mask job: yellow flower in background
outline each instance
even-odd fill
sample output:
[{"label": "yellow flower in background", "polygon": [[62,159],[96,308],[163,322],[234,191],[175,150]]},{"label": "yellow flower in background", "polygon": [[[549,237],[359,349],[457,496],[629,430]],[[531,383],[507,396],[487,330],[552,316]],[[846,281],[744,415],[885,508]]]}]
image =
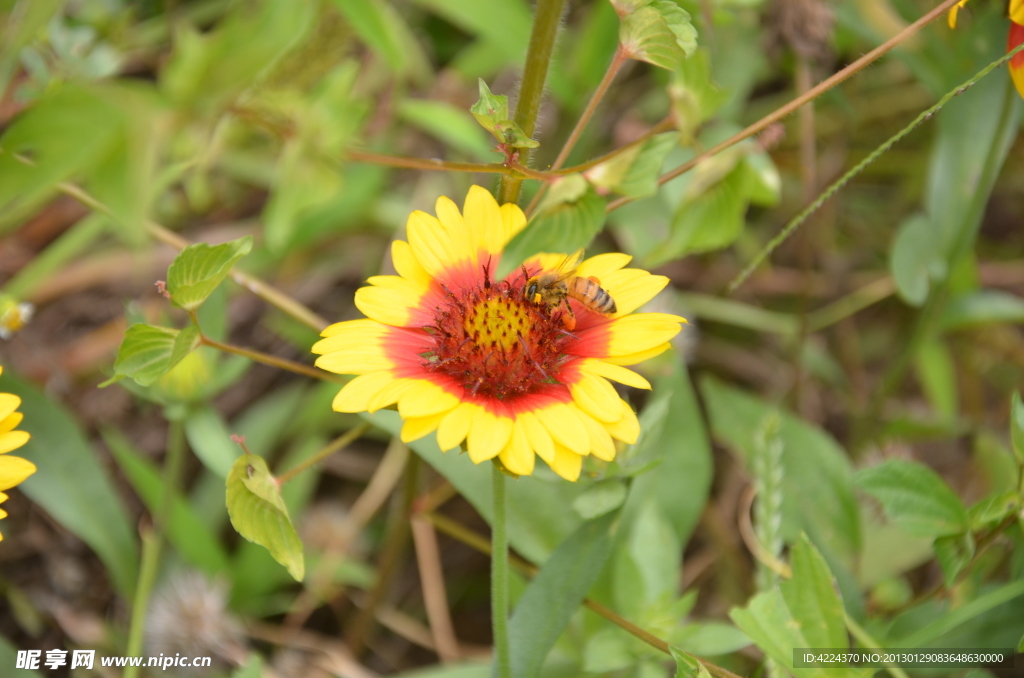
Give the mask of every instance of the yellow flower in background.
[{"label": "yellow flower in background", "polygon": [[[436,431],[438,445],[446,452],[464,444],[474,464],[496,458],[512,474],[531,475],[537,454],[559,475],[574,482],[579,476],[584,455],[610,461],[616,454],[615,440],[633,444],[641,430],[633,409],[619,397],[609,380],[640,388],[651,388],[642,376],[626,368],[665,351],[685,320],[670,314],[633,312],[667,286],[668,278],[625,267],[631,257],[613,252],[583,260],[565,281],[573,294],[559,304],[528,283],[554,277],[567,255],[542,254],[525,261],[523,268],[498,281],[495,276],[504,246],[527,224],[522,210],[514,204],[499,205],[488,191],[475,185],[469,192],[462,211],[446,196],[436,200],[436,217],[417,210],[407,219],[407,240],[392,243],[392,258],[398,276],[374,276],[356,293],[355,304],[368,318],[337,323],[325,329],[313,352],[322,355],[315,364],[330,372],[357,375],[335,397],[332,409],[341,412],[375,411],[395,404],[404,421],[401,437],[407,443]],[[603,303],[602,289],[615,304]]]},{"label": "yellow flower in background", "polygon": [[[1008,37],[1007,52],[1011,51],[1024,42],[1024,0],[1010,0],[1008,11],[1011,23]],[[1011,58],[1008,65],[1011,77],[1019,94],[1024,98],[1024,50]],[[961,0],[948,11],[948,23],[951,29],[956,27],[959,10],[965,6],[968,0]]]},{"label": "yellow flower in background", "polygon": [[[7,454],[23,445],[30,439],[30,435],[24,431],[15,430],[24,416],[16,411],[22,400],[16,395],[0,392],[0,504],[9,497],[3,492],[19,484],[36,471],[35,465],[25,459]],[[0,518],[5,518],[8,514],[0,508]],[[0,541],[4,537],[0,533]],[[0,365],[0,375],[3,369]]]}]

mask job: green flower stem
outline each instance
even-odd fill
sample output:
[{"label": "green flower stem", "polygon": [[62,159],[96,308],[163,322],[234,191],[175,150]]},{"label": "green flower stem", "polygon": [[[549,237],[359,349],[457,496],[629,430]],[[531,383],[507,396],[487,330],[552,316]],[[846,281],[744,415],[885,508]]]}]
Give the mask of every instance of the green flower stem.
[{"label": "green flower stem", "polygon": [[496,464],[492,464],[493,494],[493,504],[491,578],[491,597],[493,634],[496,651],[495,656],[498,678],[511,678],[511,663],[508,633],[508,614],[509,554],[506,518],[507,510],[505,475]]},{"label": "green flower stem", "polygon": [[315,367],[245,348],[223,343],[202,335],[200,335],[200,343],[224,352],[242,356],[263,364],[317,379],[339,383],[344,383],[347,381],[331,373],[326,372]]},{"label": "green flower stem", "polygon": [[[171,421],[169,425],[166,457],[164,463],[162,492],[156,514],[153,519],[153,526],[147,526],[141,530],[142,547],[141,562],[134,599],[128,639],[125,652],[127,656],[141,656],[144,637],[144,625],[149,602],[159,568],[163,539],[170,516],[174,497],[180,483],[186,450],[184,428],[180,422]],[[127,666],[122,678],[135,678],[138,674],[138,666]]]},{"label": "green flower stem", "polygon": [[[518,99],[513,119],[528,137],[532,138],[543,95],[544,87],[565,0],[538,0]],[[503,175],[499,186],[498,197],[499,204],[518,201],[522,178],[509,175]],[[522,147],[519,151],[519,163],[524,166],[528,165],[530,149]]]},{"label": "green flower stem", "polygon": [[314,466],[333,454],[343,449],[360,437],[372,426],[368,423],[363,422],[343,434],[327,445],[311,457],[280,475],[277,478],[278,486],[282,485],[304,471]]}]

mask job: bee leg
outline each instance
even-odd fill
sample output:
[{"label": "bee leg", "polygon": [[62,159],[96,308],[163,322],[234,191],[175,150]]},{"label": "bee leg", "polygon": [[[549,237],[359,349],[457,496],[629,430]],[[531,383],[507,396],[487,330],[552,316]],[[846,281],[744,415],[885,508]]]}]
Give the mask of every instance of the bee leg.
[{"label": "bee leg", "polygon": [[576,326],[576,319],[570,305],[567,300],[563,300],[562,305],[564,309],[561,319],[563,324],[570,332],[574,330]]}]

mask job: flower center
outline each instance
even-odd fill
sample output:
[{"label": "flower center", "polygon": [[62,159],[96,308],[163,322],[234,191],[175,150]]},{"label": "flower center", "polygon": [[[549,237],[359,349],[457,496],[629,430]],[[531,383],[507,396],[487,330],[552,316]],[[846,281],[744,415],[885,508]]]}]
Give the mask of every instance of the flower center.
[{"label": "flower center", "polygon": [[434,326],[430,328],[435,344],[434,350],[423,355],[425,368],[448,377],[473,396],[506,400],[535,393],[556,384],[559,369],[567,360],[564,349],[574,337],[565,328],[557,312],[553,318],[545,306],[532,303],[523,297],[524,279],[491,283],[485,274],[484,286],[449,293],[443,305],[437,309]]}]

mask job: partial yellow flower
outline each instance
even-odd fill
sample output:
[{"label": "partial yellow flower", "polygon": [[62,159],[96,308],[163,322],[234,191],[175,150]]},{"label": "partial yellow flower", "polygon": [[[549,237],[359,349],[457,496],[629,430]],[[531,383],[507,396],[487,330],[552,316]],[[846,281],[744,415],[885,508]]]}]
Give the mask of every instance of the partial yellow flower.
[{"label": "partial yellow flower", "polygon": [[527,290],[528,280],[557,268],[567,254],[539,254],[501,281],[495,278],[504,246],[527,224],[523,212],[514,204],[499,206],[488,190],[472,186],[461,211],[447,196],[436,200],[436,217],[417,210],[407,222],[408,241],[394,241],[391,255],[398,276],[373,276],[355,295],[355,304],[368,318],[332,324],[313,348],[319,367],[331,372],[357,375],[336,396],[332,407],[339,412],[375,411],[395,404],[404,421],[401,437],[406,443],[435,432],[442,451],[465,446],[474,464],[497,458],[508,472],[531,475],[538,455],[561,477],[575,482],[587,454],[610,462],[616,455],[616,441],[634,443],[641,429],[633,409],[621,399],[609,380],[640,388],[651,388],[644,378],[626,367],[663,352],[685,319],[664,313],[633,313],[667,285],[668,278],[625,267],[631,257],[613,252],[581,261],[573,275],[599,285],[615,302],[607,314],[574,297],[556,305]]},{"label": "partial yellow flower", "polygon": [[[35,465],[25,459],[7,454],[28,442],[30,436],[26,431],[15,430],[22,420],[23,415],[15,410],[21,405],[21,399],[16,395],[5,393],[0,393],[0,504],[9,497],[3,492],[19,484],[36,471]],[[0,519],[8,515],[4,510],[0,508]],[[4,537],[0,533],[0,541]],[[0,375],[3,369],[0,365]]]}]

